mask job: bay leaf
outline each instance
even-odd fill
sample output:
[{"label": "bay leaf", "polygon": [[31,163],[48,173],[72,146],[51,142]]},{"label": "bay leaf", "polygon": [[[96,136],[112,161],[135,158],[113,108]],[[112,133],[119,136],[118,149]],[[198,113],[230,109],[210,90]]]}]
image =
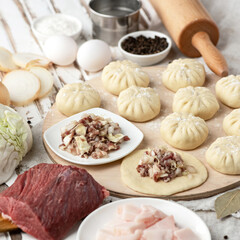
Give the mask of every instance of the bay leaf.
[{"label": "bay leaf", "polygon": [[215,200],[215,209],[217,216],[218,219],[223,218],[227,216],[240,210],[240,190],[236,190],[234,191],[228,192],[222,195]]}]

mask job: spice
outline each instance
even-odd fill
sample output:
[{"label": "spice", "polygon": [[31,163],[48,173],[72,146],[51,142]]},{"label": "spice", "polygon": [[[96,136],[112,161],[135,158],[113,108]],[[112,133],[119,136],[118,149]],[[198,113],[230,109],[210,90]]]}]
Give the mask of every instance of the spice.
[{"label": "spice", "polygon": [[174,152],[168,150],[163,148],[164,149],[153,148],[155,149],[150,149],[144,152],[143,156],[140,160],[138,165],[136,169],[140,173],[141,177],[148,177],[152,178],[155,182],[157,182],[161,180],[165,182],[168,182],[175,178],[179,176],[186,175],[197,172],[196,171],[196,169],[192,166],[189,165],[185,166],[183,161],[181,157],[178,153]]},{"label": "spice", "polygon": [[168,47],[168,43],[166,39],[166,38],[163,37],[163,38],[156,36],[154,38],[148,37],[146,37],[142,35],[139,36],[135,38],[133,37],[129,37],[122,42],[121,47],[126,51],[133,54],[144,55],[153,54],[161,52],[167,48]]}]

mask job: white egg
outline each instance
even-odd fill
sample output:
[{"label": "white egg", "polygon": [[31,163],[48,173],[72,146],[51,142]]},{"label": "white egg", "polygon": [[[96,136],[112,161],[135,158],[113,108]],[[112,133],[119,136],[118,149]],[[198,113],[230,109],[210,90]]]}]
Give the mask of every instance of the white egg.
[{"label": "white egg", "polygon": [[68,65],[74,62],[76,58],[77,52],[78,47],[76,43],[72,38],[62,35],[56,35],[49,37],[45,42],[43,48],[45,54],[47,58],[48,58],[55,64],[63,66]]},{"label": "white egg", "polygon": [[95,40],[90,40],[86,42],[81,45],[78,51],[77,58],[78,63],[83,69],[87,71],[94,72],[98,71],[104,68],[111,60],[111,52],[110,48],[107,43],[101,40],[93,39]]}]

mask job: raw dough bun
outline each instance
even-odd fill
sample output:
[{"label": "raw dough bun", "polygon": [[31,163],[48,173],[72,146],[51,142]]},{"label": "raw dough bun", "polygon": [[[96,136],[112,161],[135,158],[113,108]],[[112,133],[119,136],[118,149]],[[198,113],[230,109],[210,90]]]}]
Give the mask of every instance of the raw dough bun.
[{"label": "raw dough bun", "polygon": [[143,154],[146,149],[144,150],[137,150],[133,152],[129,155],[123,159],[120,170],[121,170],[121,176],[122,180],[127,186],[136,191],[147,194],[160,195],[169,195],[173,194],[194,188],[200,185],[205,182],[208,176],[207,170],[203,164],[197,159],[191,155],[183,152],[178,152],[181,156],[185,164],[193,166],[196,169],[197,173],[190,176],[185,176],[177,177],[166,183],[162,181],[156,182],[149,177],[141,177],[139,173],[137,172],[136,168]]},{"label": "raw dough bun", "polygon": [[102,74],[102,80],[104,88],[111,93],[115,95],[119,95],[120,92],[126,89],[131,86],[135,86],[146,87],[149,85],[149,81],[150,81],[148,74],[143,71],[142,70],[140,66],[132,62],[127,60],[122,60],[124,61],[118,61],[112,62],[105,67],[104,68]]},{"label": "raw dough bun", "polygon": [[219,105],[217,100],[214,94],[212,94],[210,90],[208,88],[202,87],[197,87],[187,86],[189,87],[179,89],[175,94],[172,107],[174,112],[190,113],[201,118],[205,120],[211,119],[218,110],[219,109]]},{"label": "raw dough bun", "polygon": [[62,113],[67,116],[70,116],[88,109],[100,106],[101,102],[100,96],[98,92],[89,85],[85,83],[71,83],[73,84],[68,84],[63,87],[58,93],[56,97],[56,103],[58,110]]},{"label": "raw dough bun", "polygon": [[191,86],[201,86],[204,84],[205,80],[205,71],[204,67],[201,63],[196,60],[192,59],[178,59],[169,64],[167,68],[163,73],[162,80],[163,84],[169,89],[175,92],[179,89],[184,87]]},{"label": "raw dough bun", "polygon": [[207,125],[203,119],[196,117],[191,114],[181,113],[172,113],[165,118],[161,123],[161,135],[164,140],[173,147],[178,148],[184,150],[189,150],[194,149],[201,145],[206,139],[208,135],[208,129]]},{"label": "raw dough bun", "polygon": [[219,98],[221,102],[230,107],[235,108],[239,108],[240,106],[240,75],[234,76],[235,75],[230,75],[219,80],[216,84],[215,88],[217,97]]},{"label": "raw dough bun", "polygon": [[144,122],[149,120],[152,119],[159,114],[161,106],[160,99],[160,98],[157,92],[152,88],[148,87],[148,88],[133,86],[132,86],[121,92],[117,101],[118,110],[119,114],[129,120],[137,122]]},{"label": "raw dough bun", "polygon": [[223,137],[217,138],[215,142],[213,142],[206,152],[206,159],[209,165],[217,171],[226,174],[240,174],[240,136],[226,136],[228,137]]},{"label": "raw dough bun", "polygon": [[223,126],[224,132],[228,135],[233,135],[240,136],[240,109],[236,109],[234,110],[224,118],[223,122]]}]

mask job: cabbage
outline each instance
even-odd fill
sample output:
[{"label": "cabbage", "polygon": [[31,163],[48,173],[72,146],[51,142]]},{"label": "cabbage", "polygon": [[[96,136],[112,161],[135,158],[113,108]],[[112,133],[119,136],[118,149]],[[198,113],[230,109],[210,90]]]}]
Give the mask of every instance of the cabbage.
[{"label": "cabbage", "polygon": [[114,135],[110,134],[107,135],[107,138],[112,142],[116,143],[120,141],[124,136],[124,135],[119,133],[119,134]]},{"label": "cabbage", "polygon": [[18,165],[19,161],[21,158],[20,154],[16,151],[15,150],[13,145],[9,143],[0,135],[0,155],[1,153],[0,160],[0,184],[1,184],[7,181],[11,176],[15,169]]},{"label": "cabbage", "polygon": [[32,144],[32,134],[30,129],[28,125],[24,119],[16,112],[11,108],[4,105],[0,104],[0,184],[6,181],[12,174],[15,168],[30,149]]}]

